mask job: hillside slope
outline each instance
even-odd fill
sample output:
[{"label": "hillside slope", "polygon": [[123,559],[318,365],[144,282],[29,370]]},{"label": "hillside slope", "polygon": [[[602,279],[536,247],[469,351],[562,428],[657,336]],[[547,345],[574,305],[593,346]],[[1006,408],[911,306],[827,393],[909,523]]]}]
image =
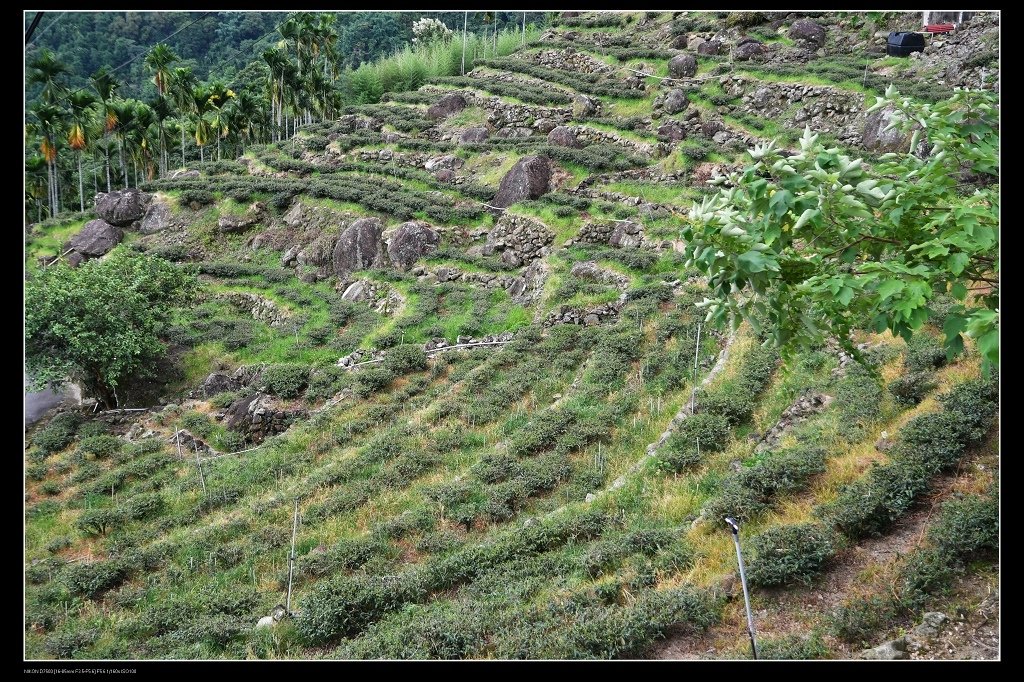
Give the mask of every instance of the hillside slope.
[{"label": "hillside slope", "polygon": [[[172,350],[161,385],[137,386],[124,402],[144,412],[65,411],[28,435],[26,451],[26,633],[28,658],[607,658],[748,656],[732,540],[720,517],[741,518],[765,655],[801,658],[855,656],[936,608],[950,608],[949,588],[998,581],[993,536],[959,531],[997,526],[998,396],[973,347],[947,362],[937,327],[929,327],[911,343],[865,331],[856,338],[876,374],[829,345],[784,364],[748,325],[726,334],[703,326],[703,280],[679,255],[679,219],[717,173],[744,165],[747,147],[772,136],[791,146],[807,125],[869,160],[909,144],[863,110],[895,78],[905,94],[932,100],[993,74],[992,63],[971,65],[967,45],[984,45],[999,29],[988,15],[913,61],[883,57],[882,22],[855,15],[720,17],[707,13],[586,14],[565,18],[516,54],[375,105],[349,107],[337,121],[305,127],[292,139],[151,183],[122,232],[126,246],[197,266],[205,285],[201,300],[165,333]],[[28,232],[26,268],[92,255],[66,248],[83,223],[37,226]],[[295,508],[299,516],[290,618],[255,629],[286,596]],[[893,28],[913,28],[914,16],[892,16]]]}]

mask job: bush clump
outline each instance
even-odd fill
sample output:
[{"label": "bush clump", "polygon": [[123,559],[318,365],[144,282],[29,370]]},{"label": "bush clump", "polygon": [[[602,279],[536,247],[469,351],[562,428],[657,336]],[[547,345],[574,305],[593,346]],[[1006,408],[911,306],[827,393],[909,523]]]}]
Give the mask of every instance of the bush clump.
[{"label": "bush clump", "polygon": [[262,378],[266,385],[269,392],[284,399],[291,399],[299,397],[308,384],[309,374],[309,368],[303,365],[289,364],[279,364],[267,367],[263,374]]},{"label": "bush clump", "polygon": [[772,528],[754,537],[751,542],[751,560],[747,571],[751,584],[765,587],[787,585],[796,582],[808,583],[817,574],[828,559],[832,557],[839,547],[840,539],[837,533],[825,525],[816,523],[804,523]]}]

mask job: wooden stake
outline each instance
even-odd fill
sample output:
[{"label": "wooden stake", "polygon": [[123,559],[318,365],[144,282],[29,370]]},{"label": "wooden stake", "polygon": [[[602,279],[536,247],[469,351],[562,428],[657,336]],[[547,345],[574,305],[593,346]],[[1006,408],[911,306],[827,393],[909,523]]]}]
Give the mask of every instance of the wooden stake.
[{"label": "wooden stake", "polygon": [[196,457],[196,463],[202,487],[204,496],[208,495],[207,494],[207,488],[205,483],[205,479],[199,454],[198,449],[195,443],[195,440],[193,440],[194,449]]},{"label": "wooden stake", "polygon": [[290,607],[290,602],[292,590],[292,584],[295,555],[295,546],[297,529],[298,515],[298,496],[294,499],[293,527],[291,543],[291,549],[289,557],[288,585],[286,601],[286,612],[291,614]]}]

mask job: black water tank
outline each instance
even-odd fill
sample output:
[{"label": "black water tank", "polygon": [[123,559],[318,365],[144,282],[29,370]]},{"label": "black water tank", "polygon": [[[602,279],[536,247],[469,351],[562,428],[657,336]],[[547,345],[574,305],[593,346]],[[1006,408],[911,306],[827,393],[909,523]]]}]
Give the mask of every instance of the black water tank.
[{"label": "black water tank", "polygon": [[913,52],[920,52],[924,50],[924,38],[922,34],[914,32],[890,32],[888,37],[886,54],[890,56],[904,57],[908,56]]}]

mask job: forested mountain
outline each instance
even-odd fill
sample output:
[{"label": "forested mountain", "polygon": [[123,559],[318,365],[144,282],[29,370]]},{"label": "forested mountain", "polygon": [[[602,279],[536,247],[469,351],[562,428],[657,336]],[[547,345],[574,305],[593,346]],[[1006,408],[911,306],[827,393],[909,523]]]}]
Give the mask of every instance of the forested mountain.
[{"label": "forested mountain", "polygon": [[[288,18],[285,12],[45,12],[26,52],[27,61],[43,48],[53,50],[69,70],[68,83],[72,88],[85,86],[90,75],[103,66],[114,67],[142,54],[158,42],[165,42],[203,80],[213,75],[230,78],[268,47],[282,39],[276,28]],[[337,49],[343,67],[356,67],[402,48],[412,39],[412,23],[424,16],[435,17],[453,29],[463,27],[463,12],[364,12],[325,13],[336,15]],[[156,89],[147,75],[143,59],[138,58],[118,73],[125,85],[121,94],[126,97],[142,98],[156,95]],[[475,34],[491,30],[494,13],[499,31],[522,21],[522,14],[515,12],[469,12],[467,30]],[[542,24],[545,14],[531,12],[526,16],[529,23]],[[30,85],[26,96],[30,102],[38,96],[40,87]],[[36,15],[29,11],[25,16],[26,29]]]}]

